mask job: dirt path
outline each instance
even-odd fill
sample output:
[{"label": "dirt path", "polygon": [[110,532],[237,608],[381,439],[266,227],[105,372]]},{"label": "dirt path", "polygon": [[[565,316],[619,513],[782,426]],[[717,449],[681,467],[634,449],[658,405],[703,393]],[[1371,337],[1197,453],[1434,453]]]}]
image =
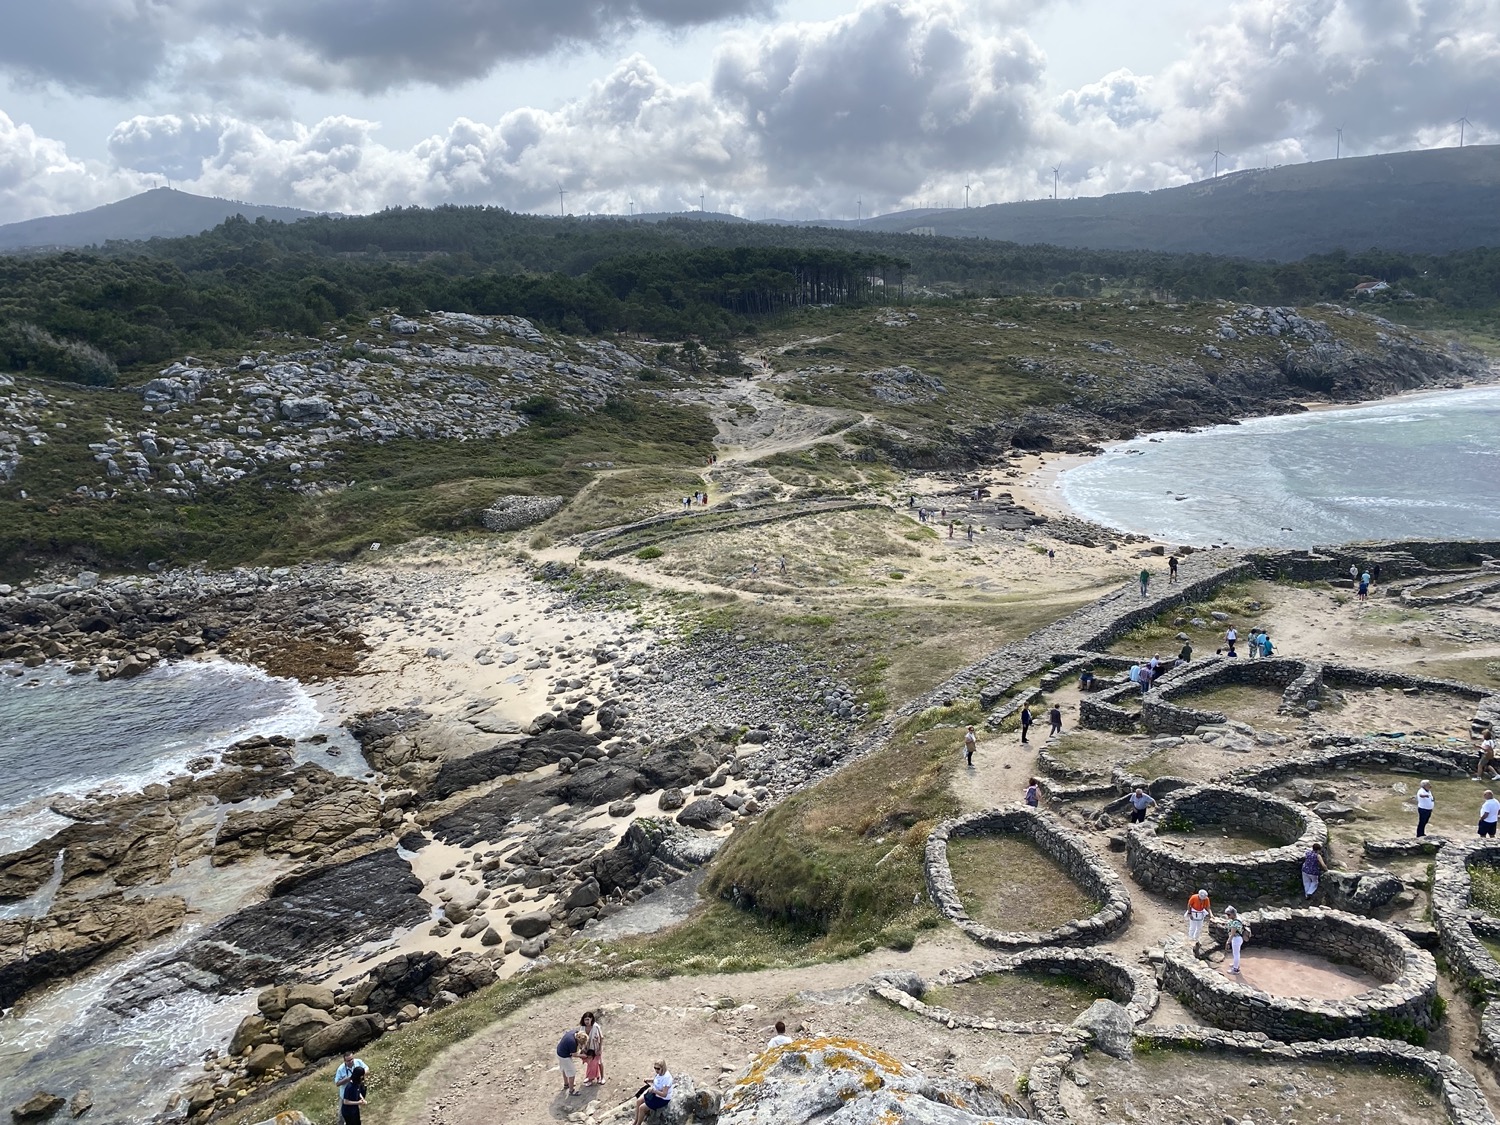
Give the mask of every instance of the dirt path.
[{"label": "dirt path", "polygon": [[[446,1051],[399,1101],[391,1119],[409,1125],[461,1125],[481,1121],[502,1121],[509,1125],[548,1125],[580,1112],[590,1118],[629,1103],[656,1057],[664,1058],[675,1077],[690,1076],[698,1087],[716,1085],[760,1053],[780,1018],[794,1031],[866,1037],[928,1074],[959,1066],[965,1073],[989,1073],[1007,1089],[1041,1051],[1046,1038],[950,1032],[868,996],[863,985],[875,971],[886,968],[912,969],[927,976],[984,955],[985,951],[947,927],[903,954],[886,949],[856,959],[803,968],[587,985],[539,1001]],[[585,1010],[596,1011],[605,1032],[606,1085],[563,1097],[554,1044]]]}]

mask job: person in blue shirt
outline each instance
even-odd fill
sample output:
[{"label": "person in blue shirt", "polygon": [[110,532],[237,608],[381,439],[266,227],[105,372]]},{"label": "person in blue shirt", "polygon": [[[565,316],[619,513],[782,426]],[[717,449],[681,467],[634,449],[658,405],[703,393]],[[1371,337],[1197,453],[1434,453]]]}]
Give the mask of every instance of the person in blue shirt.
[{"label": "person in blue shirt", "polygon": [[358,1057],[351,1051],[344,1051],[341,1064],[335,1072],[333,1081],[338,1092],[338,1104],[342,1110],[343,1096],[346,1084],[350,1082],[355,1069],[359,1068],[367,1078],[369,1071],[368,1064]]}]

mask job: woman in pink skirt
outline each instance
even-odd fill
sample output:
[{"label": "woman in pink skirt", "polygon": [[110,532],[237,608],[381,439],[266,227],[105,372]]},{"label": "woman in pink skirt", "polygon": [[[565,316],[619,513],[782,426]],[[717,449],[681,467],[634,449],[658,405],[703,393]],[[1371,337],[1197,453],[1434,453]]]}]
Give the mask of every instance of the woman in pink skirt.
[{"label": "woman in pink skirt", "polygon": [[584,1086],[602,1085],[606,1082],[603,1057],[603,1033],[592,1011],[583,1013],[580,1022],[586,1034],[582,1052],[585,1063],[585,1073]]}]

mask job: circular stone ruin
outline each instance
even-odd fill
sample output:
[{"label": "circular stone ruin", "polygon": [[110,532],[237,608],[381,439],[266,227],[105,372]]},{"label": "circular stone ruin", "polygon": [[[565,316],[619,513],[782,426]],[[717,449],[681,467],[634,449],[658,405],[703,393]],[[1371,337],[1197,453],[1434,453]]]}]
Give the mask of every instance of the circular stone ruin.
[{"label": "circular stone ruin", "polygon": [[[1127,836],[1126,859],[1131,876],[1144,888],[1167,896],[1184,898],[1205,886],[1219,903],[1241,898],[1300,893],[1300,863],[1313,842],[1327,847],[1328,831],[1324,822],[1312,812],[1288,800],[1246,788],[1210,784],[1179,789],[1162,803],[1156,820],[1132,825]],[[1192,850],[1177,844],[1174,837],[1185,844],[1207,828],[1266,840],[1272,845],[1236,851],[1218,847],[1211,837]]]},{"label": "circular stone ruin", "polygon": [[[1184,937],[1171,938],[1165,945],[1162,985],[1205,1021],[1220,1028],[1258,1032],[1282,1041],[1374,1035],[1390,1038],[1407,1038],[1432,1026],[1438,972],[1433,957],[1392,927],[1371,919],[1323,908],[1301,910],[1269,910],[1242,915],[1251,935],[1242,952],[1243,975],[1227,975],[1224,965],[1200,959]],[[1333,974],[1318,965],[1283,960],[1258,972],[1253,963],[1258,951],[1301,951],[1323,960],[1351,966],[1372,978],[1374,986],[1330,999],[1288,993],[1318,991]],[[1222,945],[1226,934],[1221,919],[1209,923],[1215,942]]]},{"label": "circular stone ruin", "polygon": [[[1124,883],[1086,843],[1047,813],[1023,807],[987,810],[942,822],[927,838],[924,862],[929,893],[938,910],[981,945],[1002,950],[1020,950],[1043,946],[1082,945],[1100,941],[1124,926],[1130,918],[1130,898]],[[1089,900],[1101,904],[1090,916],[1074,919],[1044,931],[999,931],[971,918],[955,885],[949,861],[948,848],[950,838],[979,837],[1010,834],[1025,839],[1047,859],[1053,860]]]},{"label": "circular stone ruin", "polygon": [[920,988],[910,988],[912,982],[877,977],[872,983],[872,991],[884,1000],[950,1028],[958,1027],[1015,1034],[1059,1034],[1071,1020],[1008,1020],[979,1017],[933,1003],[932,988],[964,989],[989,977],[1050,974],[1087,982],[1107,993],[1106,997],[1123,1006],[1137,1025],[1145,1021],[1155,1009],[1159,995],[1154,975],[1111,954],[1083,949],[1036,949],[946,970]]},{"label": "circular stone ruin", "polygon": [[[1358,1085],[1362,1075],[1411,1078],[1407,1095],[1435,1101],[1424,1120],[1445,1120],[1453,1125],[1494,1125],[1495,1119],[1475,1078],[1450,1056],[1387,1039],[1365,1037],[1286,1043],[1253,1034],[1184,1025],[1153,1026],[1137,1031],[1133,1043],[1146,1061],[1159,1060],[1154,1073],[1140,1069],[1143,1058],[1115,1063],[1092,1054],[1088,1059],[1094,1073],[1083,1096],[1116,1104],[1120,1098],[1134,1096],[1137,1110],[1149,1120],[1167,1121],[1182,1120],[1180,1096],[1198,1085],[1213,1090],[1237,1086],[1230,1104],[1240,1117],[1245,1112],[1245,1085],[1277,1092],[1288,1079],[1305,1090],[1312,1067]],[[1036,1120],[1045,1125],[1077,1125],[1064,1103],[1077,1077],[1084,1041],[1075,1035],[1054,1040],[1028,1073],[1028,1091]],[[1112,1076],[1103,1065],[1117,1066],[1122,1074],[1136,1078],[1137,1092],[1109,1092]],[[1348,1111],[1361,1104],[1344,1101],[1330,1104],[1330,1110]],[[1276,1105],[1254,1121],[1278,1119]],[[1310,1115],[1300,1109],[1295,1116],[1305,1121]],[[1342,1097],[1349,1099],[1355,1091],[1345,1090]]]}]

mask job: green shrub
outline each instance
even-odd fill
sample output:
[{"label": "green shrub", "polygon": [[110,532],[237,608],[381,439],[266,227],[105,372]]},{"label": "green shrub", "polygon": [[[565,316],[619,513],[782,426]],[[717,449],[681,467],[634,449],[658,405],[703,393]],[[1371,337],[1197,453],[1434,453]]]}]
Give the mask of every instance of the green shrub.
[{"label": "green shrub", "polygon": [[77,341],[60,339],[34,324],[16,321],[0,322],[0,367],[24,371],[85,385],[112,386],[119,376],[116,366],[108,355],[89,344]]},{"label": "green shrub", "polygon": [[647,561],[662,557],[664,553],[663,549],[654,545],[650,545],[634,553],[636,558]]}]

